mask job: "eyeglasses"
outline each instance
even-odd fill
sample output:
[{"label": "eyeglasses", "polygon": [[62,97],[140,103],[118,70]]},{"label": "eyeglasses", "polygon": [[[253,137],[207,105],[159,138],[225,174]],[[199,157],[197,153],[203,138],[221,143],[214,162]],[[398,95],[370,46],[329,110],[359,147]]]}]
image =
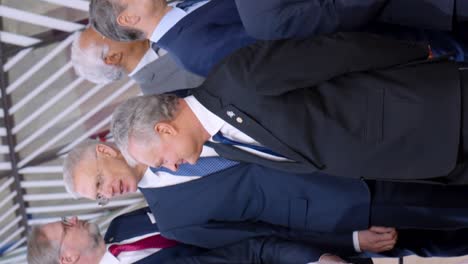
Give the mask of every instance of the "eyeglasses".
[{"label": "eyeglasses", "polygon": [[103,185],[103,178],[102,173],[100,169],[99,162],[99,155],[97,155],[96,160],[97,175],[96,188],[96,200],[99,206],[104,206],[109,203],[109,198],[104,195],[105,194],[100,193],[100,191]]},{"label": "eyeglasses", "polygon": [[59,246],[58,255],[60,259],[63,243],[68,227],[69,228],[73,226],[73,224],[68,218],[64,217],[61,218],[61,223],[63,227],[63,231]]}]

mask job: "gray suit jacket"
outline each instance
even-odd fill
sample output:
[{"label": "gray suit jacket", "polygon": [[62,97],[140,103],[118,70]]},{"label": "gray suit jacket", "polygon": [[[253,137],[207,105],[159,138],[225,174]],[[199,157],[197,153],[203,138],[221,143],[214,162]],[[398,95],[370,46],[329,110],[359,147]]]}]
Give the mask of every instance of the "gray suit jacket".
[{"label": "gray suit jacket", "polygon": [[131,77],[139,84],[143,94],[159,94],[177,90],[197,87],[204,81],[203,77],[196,75],[185,70],[176,65],[175,61],[171,57],[166,54],[149,64],[148,64]]}]

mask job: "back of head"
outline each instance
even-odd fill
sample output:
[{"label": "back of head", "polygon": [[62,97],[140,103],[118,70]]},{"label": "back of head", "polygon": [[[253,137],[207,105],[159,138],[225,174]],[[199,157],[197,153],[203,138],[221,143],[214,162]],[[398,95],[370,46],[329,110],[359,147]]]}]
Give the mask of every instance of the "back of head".
[{"label": "back of head", "polygon": [[146,38],[145,33],[137,29],[120,26],[117,21],[119,14],[126,9],[126,6],[119,2],[119,0],[91,0],[90,5],[89,14],[90,12],[90,23],[94,29],[106,37],[118,41],[129,41],[142,40]]},{"label": "back of head", "polygon": [[114,110],[112,118],[111,127],[115,142],[122,152],[127,156],[129,137],[139,138],[142,141],[147,138],[152,134],[154,125],[159,122],[173,119],[178,106],[178,97],[171,94],[163,94],[159,95],[149,95],[132,98],[126,101],[120,105]]},{"label": "back of head", "polygon": [[27,249],[27,260],[29,264],[59,264],[59,244],[49,240],[46,235],[40,227],[34,227],[31,232],[28,238]]},{"label": "back of head", "polygon": [[98,46],[94,41],[86,47],[82,48],[81,41],[82,37],[84,37],[88,30],[93,30],[88,28],[83,32],[77,34],[71,46],[71,61],[76,73],[87,80],[95,83],[104,84],[122,79],[122,77],[126,75],[125,70],[122,66],[112,65],[107,65],[101,55],[109,53],[109,46],[104,44]]}]

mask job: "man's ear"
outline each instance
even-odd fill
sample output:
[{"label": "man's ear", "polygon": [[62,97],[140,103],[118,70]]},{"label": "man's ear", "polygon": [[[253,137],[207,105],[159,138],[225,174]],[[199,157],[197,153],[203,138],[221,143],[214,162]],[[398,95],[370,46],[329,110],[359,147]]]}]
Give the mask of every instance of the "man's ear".
[{"label": "man's ear", "polygon": [[60,264],[72,264],[77,263],[80,257],[79,255],[67,253],[65,253],[60,256]]},{"label": "man's ear", "polygon": [[96,154],[100,155],[99,154],[110,157],[116,157],[120,154],[119,151],[112,147],[104,144],[97,144],[96,147]]},{"label": "man's ear", "polygon": [[167,135],[173,135],[177,134],[177,131],[174,126],[169,123],[165,122],[158,122],[160,123],[156,123],[154,127],[154,132],[160,136]]},{"label": "man's ear", "polygon": [[109,51],[107,55],[104,58],[104,60],[105,64],[110,65],[119,65],[121,61],[123,55],[122,52],[115,52]]},{"label": "man's ear", "polygon": [[123,27],[128,27],[133,28],[141,21],[141,17],[136,15],[131,15],[124,12],[122,12],[117,18],[117,24]]}]

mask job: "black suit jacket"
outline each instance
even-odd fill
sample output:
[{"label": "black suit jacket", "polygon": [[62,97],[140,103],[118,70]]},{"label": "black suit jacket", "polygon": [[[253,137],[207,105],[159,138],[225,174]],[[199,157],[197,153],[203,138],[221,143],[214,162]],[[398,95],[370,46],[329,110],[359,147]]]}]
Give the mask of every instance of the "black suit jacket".
[{"label": "black suit jacket", "polygon": [[193,95],[212,112],[265,146],[296,162],[276,162],[260,158],[231,146],[215,144],[215,149],[220,155],[230,159],[252,162],[288,171],[309,172],[320,170],[329,174],[356,178],[421,179],[445,175],[453,169],[456,163],[459,139],[460,122],[460,85],[458,68],[455,63],[442,61],[426,62],[427,47],[383,38],[363,33],[340,33],[335,35],[299,40],[259,42],[236,52],[213,71],[203,85],[193,91]]}]

